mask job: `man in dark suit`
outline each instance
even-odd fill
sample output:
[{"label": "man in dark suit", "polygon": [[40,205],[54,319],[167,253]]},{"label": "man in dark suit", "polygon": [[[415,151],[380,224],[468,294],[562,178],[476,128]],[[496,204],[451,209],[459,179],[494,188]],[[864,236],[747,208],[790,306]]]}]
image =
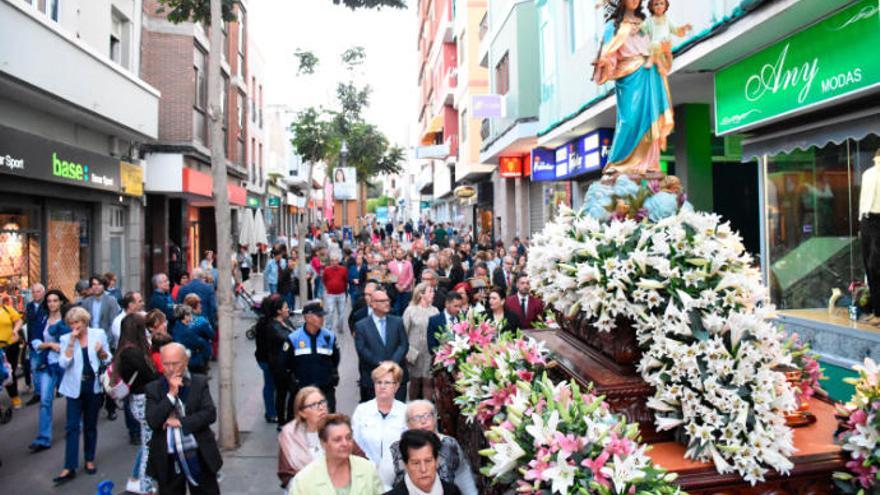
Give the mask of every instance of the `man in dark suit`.
[{"label": "man in dark suit", "polygon": [[503,290],[506,295],[510,295],[513,291],[515,287],[513,268],[514,268],[514,259],[510,256],[505,256],[502,261],[502,266],[497,267],[493,272],[492,283],[495,286]]},{"label": "man in dark suit", "polygon": [[530,285],[528,275],[524,274],[519,274],[516,278],[516,293],[506,298],[505,303],[506,309],[517,315],[521,323],[523,329],[532,329],[535,321],[543,321],[544,309],[544,305],[542,301],[530,294]]},{"label": "man in dark suit", "polygon": [[429,318],[427,330],[428,334],[427,339],[429,351],[433,354],[439,346],[439,341],[436,336],[437,334],[449,331],[453,325],[457,323],[463,302],[463,298],[461,294],[453,291],[446,295],[444,311],[437,314]]},{"label": "man in dark suit", "polygon": [[[188,360],[185,347],[177,343],[171,343],[162,347],[161,354],[164,376],[148,384],[145,388],[146,401],[145,412],[146,420],[153,432],[149,447],[147,474],[157,481],[159,494],[185,495],[189,486],[189,494],[212,495],[220,493],[216,475],[222,465],[222,459],[213,433],[209,426],[216,421],[216,411],[205,376],[198,374],[187,375]],[[167,441],[169,431],[183,447],[183,452],[169,453]]]},{"label": "man in dark suit", "polygon": [[363,295],[354,302],[352,310],[349,316],[348,322],[350,331],[354,334],[355,332],[357,323],[369,316],[371,309],[370,307],[372,295],[378,287],[377,283],[372,281],[366,283],[364,286]]},{"label": "man in dark suit", "polygon": [[355,344],[359,360],[361,398],[362,402],[372,399],[375,395],[374,386],[371,376],[373,369],[383,361],[392,361],[400,365],[404,371],[404,376],[396,395],[397,400],[405,401],[407,388],[408,374],[404,360],[409,348],[408,338],[401,318],[389,314],[391,301],[386,291],[377,290],[373,293],[371,302],[372,314],[356,323]]}]

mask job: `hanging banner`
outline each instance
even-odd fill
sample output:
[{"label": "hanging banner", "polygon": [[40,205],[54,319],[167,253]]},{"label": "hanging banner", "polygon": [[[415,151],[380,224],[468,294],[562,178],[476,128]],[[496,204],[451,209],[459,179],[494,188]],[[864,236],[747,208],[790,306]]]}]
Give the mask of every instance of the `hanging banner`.
[{"label": "hanging banner", "polygon": [[334,199],[339,200],[357,200],[357,184],[356,169],[353,167],[337,167],[334,171],[333,189]]},{"label": "hanging banner", "polygon": [[503,101],[501,95],[489,94],[487,95],[474,95],[472,98],[472,114],[473,118],[483,119],[486,118],[501,118],[503,115]]}]

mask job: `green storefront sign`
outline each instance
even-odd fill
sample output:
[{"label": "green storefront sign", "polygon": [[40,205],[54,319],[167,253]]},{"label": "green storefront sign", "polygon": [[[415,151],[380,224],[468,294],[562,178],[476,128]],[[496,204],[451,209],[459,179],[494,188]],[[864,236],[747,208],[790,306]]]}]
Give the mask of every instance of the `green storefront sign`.
[{"label": "green storefront sign", "polygon": [[247,207],[255,209],[260,207],[261,203],[261,199],[255,196],[248,195],[246,199],[246,201]]},{"label": "green storefront sign", "polygon": [[281,198],[273,196],[269,196],[267,200],[267,206],[272,207],[280,207],[281,203]]},{"label": "green storefront sign", "polygon": [[876,0],[862,0],[806,29],[718,72],[715,77],[716,134],[721,135],[739,130],[846,96],[865,91],[880,84],[880,2]]}]

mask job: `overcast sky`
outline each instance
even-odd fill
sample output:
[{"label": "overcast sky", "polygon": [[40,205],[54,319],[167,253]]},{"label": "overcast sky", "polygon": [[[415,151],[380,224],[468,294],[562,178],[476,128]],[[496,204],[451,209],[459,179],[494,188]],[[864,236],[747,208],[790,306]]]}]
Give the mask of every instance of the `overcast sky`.
[{"label": "overcast sky", "polygon": [[[411,8],[404,10],[390,9],[353,11],[333,4],[331,0],[254,0],[249,3],[250,31],[265,61],[264,82],[266,104],[287,104],[297,109],[320,104],[327,106],[334,105],[336,82],[347,79],[348,74],[342,67],[339,55],[349,47],[364,46],[368,60],[363,69],[363,80],[373,88],[370,108],[366,115],[367,120],[379,126],[392,142],[404,146],[411,146],[410,130],[417,119],[417,53],[415,1],[410,0]],[[293,55],[297,48],[314,51],[321,63],[314,76],[296,77],[296,60]]]}]

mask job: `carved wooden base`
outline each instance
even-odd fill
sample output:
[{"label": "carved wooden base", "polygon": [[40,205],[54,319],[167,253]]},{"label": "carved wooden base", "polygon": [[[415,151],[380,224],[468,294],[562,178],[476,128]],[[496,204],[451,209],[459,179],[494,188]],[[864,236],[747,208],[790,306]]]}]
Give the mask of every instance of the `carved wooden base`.
[{"label": "carved wooden base", "polygon": [[[571,377],[584,387],[592,383],[596,394],[605,396],[606,400],[613,411],[623,414],[629,422],[638,422],[643,441],[650,442],[671,441],[674,437],[674,431],[658,432],[654,425],[654,415],[647,405],[647,400],[654,394],[654,390],[638,375],[633,365],[617,362],[606,353],[599,352],[596,348],[586,344],[578,337],[565,332],[526,332],[531,337],[544,342],[545,346],[553,353],[561,369],[550,370],[551,376],[558,381]],[[604,338],[612,333],[600,333],[596,338]]]}]

